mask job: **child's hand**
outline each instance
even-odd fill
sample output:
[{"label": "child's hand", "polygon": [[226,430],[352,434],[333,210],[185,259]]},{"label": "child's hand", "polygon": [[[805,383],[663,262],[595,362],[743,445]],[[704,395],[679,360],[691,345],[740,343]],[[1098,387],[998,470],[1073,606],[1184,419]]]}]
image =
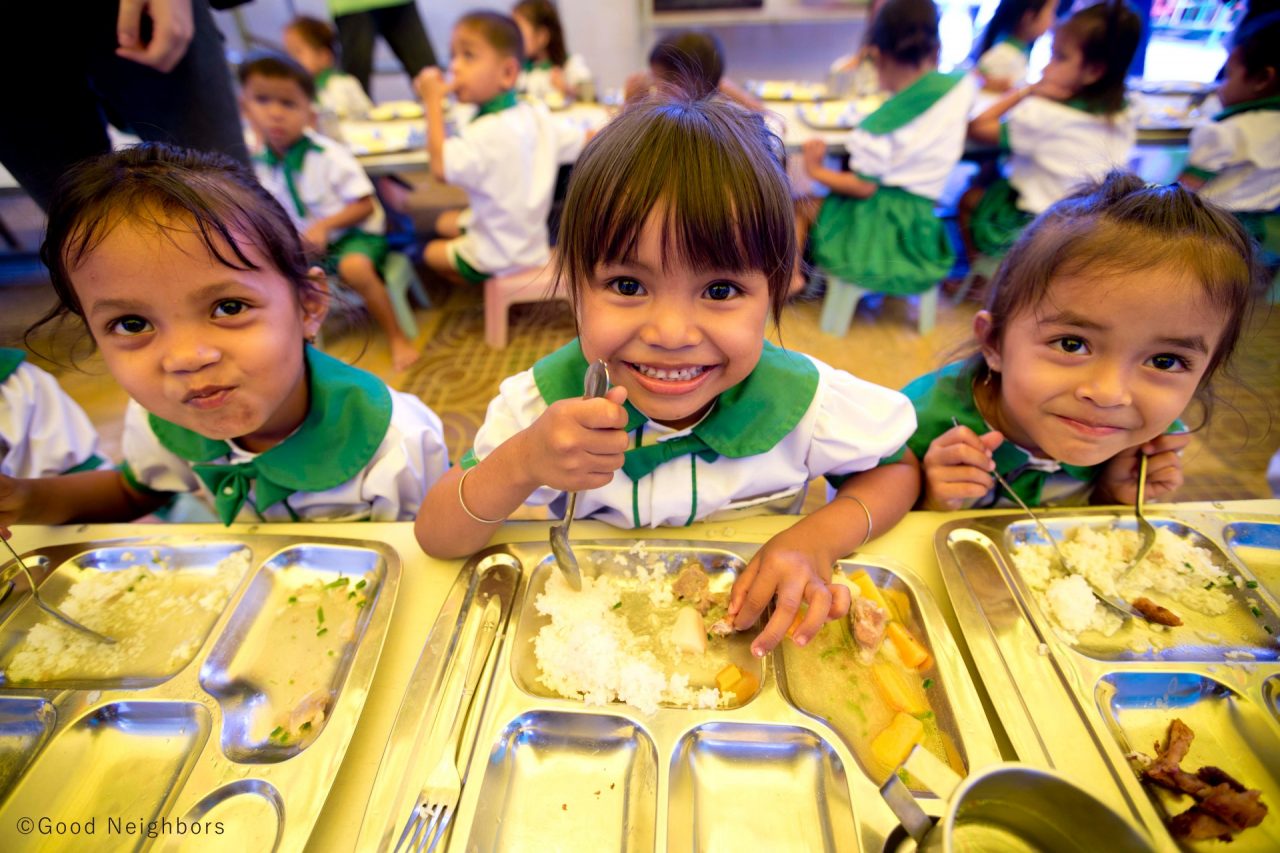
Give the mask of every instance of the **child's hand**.
[{"label": "child's hand", "polygon": [[585,399],[573,398],[554,402],[524,433],[529,474],[537,486],[544,485],[562,491],[578,491],[606,486],[622,466],[629,439],[625,430],[627,414],[623,404],[626,398],[626,387],[615,386],[602,398]]},{"label": "child's hand", "polygon": [[0,528],[6,528],[11,524],[21,523],[23,515],[30,497],[30,490],[26,481],[0,474]]},{"label": "child's hand", "polygon": [[807,175],[813,178],[813,173],[823,166],[827,152],[827,145],[823,140],[815,138],[805,141],[802,148],[804,167]]},{"label": "child's hand", "polygon": [[443,73],[438,67],[430,66],[421,71],[413,80],[413,85],[419,96],[425,103],[434,100],[441,101],[448,95],[452,88],[451,84],[445,80]]},{"label": "child's hand", "polygon": [[574,94],[565,76],[564,69],[559,66],[553,66],[549,71],[550,81],[556,90],[567,97]]},{"label": "child's hand", "polygon": [[1138,453],[1147,455],[1147,480],[1145,500],[1158,501],[1172,495],[1184,482],[1180,451],[1189,444],[1191,437],[1189,433],[1163,434],[1144,445],[1127,449],[1108,460],[1099,476],[1093,499],[1093,503],[1135,504],[1137,496]]},{"label": "child's hand", "polygon": [[992,453],[1005,439],[999,431],[991,431],[980,437],[966,426],[956,426],[941,435],[932,442],[923,459],[924,475],[924,491],[921,506],[924,510],[951,511],[966,508],[973,501],[986,495],[993,487],[993,479],[990,473],[995,467]]},{"label": "child's hand", "polygon": [[733,585],[728,612],[736,629],[743,630],[753,625],[771,599],[775,601],[774,614],[752,644],[752,654],[763,657],[779,643],[795,619],[802,602],[809,606],[793,637],[797,645],[805,646],[827,621],[845,616],[850,606],[849,590],[842,584],[830,582],[834,559],[814,546],[813,539],[794,527],[775,535],[759,550]]},{"label": "child's hand", "polygon": [[314,223],[304,229],[301,236],[305,246],[314,252],[319,253],[324,251],[328,245],[328,230],[322,223]]}]

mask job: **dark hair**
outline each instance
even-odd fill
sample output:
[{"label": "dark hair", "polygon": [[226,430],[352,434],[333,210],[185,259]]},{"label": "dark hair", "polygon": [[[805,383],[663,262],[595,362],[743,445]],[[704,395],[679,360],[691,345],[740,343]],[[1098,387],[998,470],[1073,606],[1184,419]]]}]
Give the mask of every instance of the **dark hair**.
[{"label": "dark hair", "polygon": [[1280,12],[1272,12],[1258,18],[1241,27],[1232,37],[1232,47],[1240,53],[1241,62],[1248,76],[1255,77],[1263,75],[1268,67],[1275,69],[1280,73]]},{"label": "dark hair", "polygon": [[940,46],[937,7],[932,0],[889,0],[881,8],[871,24],[869,44],[877,49],[881,55],[904,65],[915,66],[928,62],[936,62]]},{"label": "dark hair", "polygon": [[322,50],[328,50],[335,59],[339,56],[339,47],[335,28],[326,21],[311,16],[297,16],[287,25],[286,29],[296,32],[303,41],[313,49]]},{"label": "dark hair", "polygon": [[502,56],[508,56],[515,59],[518,64],[523,64],[525,58],[522,35],[515,21],[509,16],[495,12],[482,10],[469,12],[460,17],[456,23],[455,28],[466,28],[477,33]]},{"label": "dark hair", "polygon": [[650,51],[648,59],[650,66],[666,80],[680,85],[691,98],[702,98],[717,92],[724,70],[723,48],[717,37],[705,32],[687,30],[670,34],[659,40]]},{"label": "dark hair", "polygon": [[644,100],[622,112],[594,138],[576,163],[569,186],[558,242],[557,287],[566,286],[576,308],[583,287],[601,264],[625,263],[634,257],[642,229],[655,211],[661,212],[663,257],[666,262],[682,261],[697,270],[763,271],[767,276],[772,314],[777,322],[785,302],[795,260],[794,218],[781,140],[768,129],[760,115],[720,98]]},{"label": "dark hair", "polygon": [[998,39],[1005,36],[1012,35],[1027,14],[1038,14],[1050,0],[1001,0],[973,50],[971,57],[975,62],[984,54],[994,46]]},{"label": "dark hair", "polygon": [[1097,81],[1082,88],[1078,96],[1088,107],[1107,113],[1115,113],[1124,108],[1126,76],[1141,37],[1142,22],[1136,12],[1122,0],[1106,0],[1076,12],[1057,27],[1056,34],[1067,34],[1080,46],[1083,64],[1101,66],[1104,71]]},{"label": "dark hair", "polygon": [[555,4],[549,0],[521,0],[513,7],[513,16],[523,17],[535,28],[545,29],[548,35],[548,43],[546,48],[550,62],[557,67],[563,67],[568,59],[568,55],[561,23]]},{"label": "dark hair", "polygon": [[153,141],[82,161],[65,173],[55,186],[49,207],[46,234],[40,253],[60,303],[33,325],[31,330],[71,313],[83,319],[83,309],[72,285],[71,270],[80,265],[122,220],[147,222],[159,229],[188,228],[198,235],[212,257],[229,269],[259,270],[240,245],[250,243],[302,294],[316,287],[308,275],[309,266],[299,235],[284,208],[260,185],[249,168],[224,154],[191,150]]},{"label": "dark hair", "polygon": [[[1207,302],[1226,316],[1226,324],[1195,395],[1208,411],[1213,398],[1208,388],[1214,375],[1228,364],[1260,292],[1261,271],[1254,242],[1233,215],[1178,184],[1148,185],[1132,173],[1113,171],[1101,182],[1084,186],[1044,211],[1024,231],[1002,261],[992,281],[986,307],[991,314],[992,338],[999,342],[1013,317],[1025,310],[1034,309],[1047,295],[1054,278],[1088,272],[1092,275],[1125,274],[1171,266],[1188,271],[1202,286]],[[977,382],[992,375],[980,357],[976,356]]]},{"label": "dark hair", "polygon": [[256,76],[272,79],[287,79],[296,82],[303,90],[309,101],[314,100],[316,93],[314,79],[306,69],[288,56],[272,52],[261,52],[253,54],[238,67],[238,79],[243,88],[251,77]]}]

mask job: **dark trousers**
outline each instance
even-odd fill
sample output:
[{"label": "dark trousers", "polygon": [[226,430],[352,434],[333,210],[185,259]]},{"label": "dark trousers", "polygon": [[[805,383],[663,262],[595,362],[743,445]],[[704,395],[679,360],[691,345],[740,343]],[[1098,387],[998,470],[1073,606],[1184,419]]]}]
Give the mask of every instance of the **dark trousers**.
[{"label": "dark trousers", "polygon": [[0,160],[42,208],[47,208],[54,183],[75,162],[111,150],[105,120],[148,141],[163,141],[192,148],[221,151],[249,163],[231,78],[222,43],[205,0],[193,0],[195,35],[182,61],[167,74],[115,56],[117,4],[113,2],[63,3],[39,2],[22,5],[22,13],[3,12],[8,24],[0,24],[0,79],[7,80],[4,127],[0,132]]},{"label": "dark trousers", "polygon": [[403,4],[335,17],[342,56],[342,69],[359,80],[366,92],[370,92],[370,84],[375,36],[382,35],[411,79],[425,68],[438,63],[415,3],[408,2]]}]

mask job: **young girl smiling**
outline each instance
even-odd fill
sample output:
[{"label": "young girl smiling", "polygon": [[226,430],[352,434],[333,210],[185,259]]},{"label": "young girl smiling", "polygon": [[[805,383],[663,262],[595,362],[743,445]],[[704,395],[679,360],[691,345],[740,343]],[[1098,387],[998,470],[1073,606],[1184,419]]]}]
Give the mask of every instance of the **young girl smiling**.
[{"label": "young girl smiling", "polygon": [[[627,110],[604,129],[580,159],[570,187],[559,247],[560,279],[573,297],[580,337],[502,384],[461,470],[442,478],[424,503],[416,531],[426,552],[440,557],[471,553],[487,542],[495,525],[526,501],[562,510],[564,492],[580,490],[577,514],[628,527],[681,525],[730,512],[799,507],[807,482],[822,475],[839,484],[838,498],[765,544],[735,583],[729,609],[739,630],[751,626],[772,598],[776,612],[752,646],[762,656],[780,640],[803,602],[809,606],[794,640],[805,644],[828,618],[844,614],[849,598],[841,585],[830,586],[832,564],[896,522],[913,502],[919,474],[912,462],[877,467],[881,457],[899,448],[915,424],[904,397],[765,341],[766,323],[780,313],[792,271],[794,236],[789,190],[779,157],[780,145],[759,116],[718,100],[646,102]],[[595,360],[605,361],[614,385],[604,398],[581,399],[585,370]]]}]

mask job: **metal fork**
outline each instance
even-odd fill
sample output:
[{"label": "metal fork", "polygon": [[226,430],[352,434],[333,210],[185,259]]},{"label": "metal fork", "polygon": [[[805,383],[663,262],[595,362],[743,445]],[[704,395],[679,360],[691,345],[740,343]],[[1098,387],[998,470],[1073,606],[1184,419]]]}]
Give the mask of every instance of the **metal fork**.
[{"label": "metal fork", "polygon": [[459,742],[477,684],[493,647],[503,604],[498,595],[490,597],[485,607],[477,636],[468,653],[463,685],[440,757],[428,776],[426,783],[416,799],[414,808],[394,850],[408,849],[420,853],[433,851],[444,836],[460,798],[462,783],[456,761]]},{"label": "metal fork", "polygon": [[84,625],[43,600],[33,576],[19,554],[7,540],[0,537],[27,581],[33,598],[39,608],[61,622],[106,644],[116,644],[115,639],[92,629]]},{"label": "metal fork", "polygon": [[1137,529],[1141,538],[1140,546],[1136,555],[1120,575],[1120,580],[1124,579],[1150,552],[1155,542],[1156,536],[1156,528],[1143,516],[1143,510],[1148,458],[1145,454],[1140,453],[1137,493],[1135,504],[1135,514]]}]

